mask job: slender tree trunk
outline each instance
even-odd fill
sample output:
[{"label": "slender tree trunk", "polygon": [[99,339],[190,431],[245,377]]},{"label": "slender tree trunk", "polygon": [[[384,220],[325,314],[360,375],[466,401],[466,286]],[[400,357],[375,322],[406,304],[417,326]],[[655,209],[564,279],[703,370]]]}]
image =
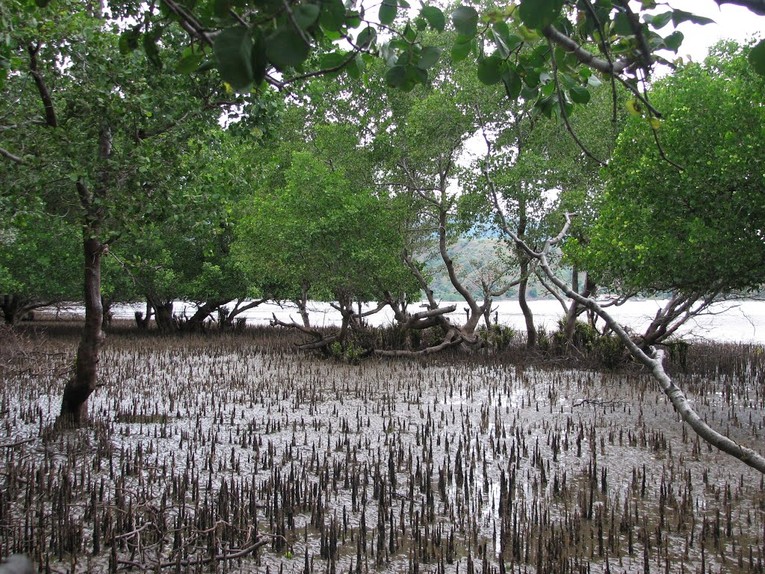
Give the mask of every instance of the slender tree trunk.
[{"label": "slender tree trunk", "polygon": [[[530,258],[519,245],[517,240],[515,247],[517,256],[520,262],[520,280],[518,288],[518,302],[524,317],[527,335],[527,349],[534,349],[537,344],[537,334],[532,311],[527,302],[527,293],[530,270]],[[517,236],[520,241],[525,241],[525,234],[528,223],[527,211],[527,207],[522,183],[519,187],[518,223]]]},{"label": "slender tree trunk", "polygon": [[535,349],[537,342],[537,334],[532,310],[528,304],[526,296],[528,284],[529,264],[528,258],[524,255],[521,255],[520,271],[521,277],[518,288],[518,302],[524,317],[527,334],[527,349]]},{"label": "slender tree trunk", "polygon": [[103,315],[102,324],[102,328],[104,331],[111,326],[112,315],[111,308],[113,304],[112,300],[106,297],[102,296],[102,317]]},{"label": "slender tree trunk", "polygon": [[99,159],[102,163],[97,186],[92,191],[83,179],[77,180],[76,187],[81,205],[84,211],[83,232],[85,321],[77,351],[74,372],[65,386],[61,404],[60,421],[78,424],[85,421],[88,413],[87,400],[98,385],[98,368],[100,353],[105,337],[102,327],[103,319],[103,308],[101,294],[101,260],[108,247],[98,239],[105,216],[105,199],[109,176],[107,161],[111,155],[112,139],[110,128],[104,124],[99,133]]},{"label": "slender tree trunk", "polygon": [[309,314],[307,310],[308,294],[310,287],[306,282],[301,287],[301,294],[299,298],[295,300],[304,328],[310,328],[310,319]]},{"label": "slender tree trunk", "polygon": [[74,373],[65,386],[61,408],[61,419],[78,425],[88,417],[87,400],[98,384],[98,366],[101,348],[105,338],[102,330],[103,310],[101,295],[101,261],[103,246],[97,238],[91,236],[87,228],[84,233],[83,249],[85,258],[84,278],[85,323],[77,351]]},{"label": "slender tree trunk", "polygon": [[[565,339],[569,344],[572,343],[576,325],[576,321],[578,314],[578,303],[576,300],[572,300],[566,315],[566,321],[564,329],[564,333]],[[579,271],[576,265],[574,265],[571,274],[571,289],[575,292],[579,292]]]}]

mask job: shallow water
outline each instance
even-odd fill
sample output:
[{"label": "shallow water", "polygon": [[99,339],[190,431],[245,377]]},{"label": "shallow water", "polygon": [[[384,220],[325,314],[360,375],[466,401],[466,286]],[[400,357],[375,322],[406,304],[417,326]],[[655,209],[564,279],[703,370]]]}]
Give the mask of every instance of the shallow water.
[{"label": "shallow water", "polygon": [[[741,300],[718,303],[711,308],[710,312],[693,319],[678,332],[690,340],[765,344],[765,301]],[[621,323],[639,332],[646,328],[657,311],[667,301],[654,299],[630,300],[620,307],[611,307],[607,310]],[[249,326],[268,325],[274,315],[281,321],[300,320],[295,305],[288,303],[281,305],[267,303],[241,314]],[[536,325],[550,332],[557,330],[558,322],[564,313],[558,300],[531,300],[529,305],[534,315]],[[519,332],[525,332],[524,318],[517,302],[508,300],[496,301],[493,307],[500,324],[511,327]],[[327,303],[311,302],[309,308],[312,324],[319,327],[339,325],[341,315]],[[145,311],[145,304],[118,305],[113,308],[115,318],[132,319],[136,311]],[[368,323],[373,326],[387,326],[393,324],[393,316],[387,308],[381,312],[368,318]],[[191,316],[194,311],[194,305],[176,301],[174,308],[175,314]],[[80,316],[84,313],[81,307],[72,306],[61,309],[61,317]],[[450,316],[458,323],[464,316],[463,304],[457,303],[457,310]],[[373,307],[367,304],[363,309],[368,310]],[[444,306],[451,304],[444,301]]]},{"label": "shallow water", "polygon": [[[0,393],[6,436],[0,464],[0,553],[26,552],[55,572],[154,570],[164,565],[182,571],[259,572],[626,572],[663,571],[762,572],[765,555],[765,490],[762,475],[700,443],[679,421],[662,395],[643,376],[521,369],[489,357],[466,361],[370,361],[353,366],[255,347],[245,338],[161,339],[112,336],[102,362],[106,385],[93,396],[91,411],[98,425],[57,435],[46,430],[56,417],[61,389],[61,372],[37,370],[2,379]],[[714,424],[746,444],[760,448],[765,427],[765,396],[762,372],[720,383],[695,378],[686,382],[696,407]],[[259,534],[267,539],[266,547],[233,561],[221,558],[251,544]]]}]

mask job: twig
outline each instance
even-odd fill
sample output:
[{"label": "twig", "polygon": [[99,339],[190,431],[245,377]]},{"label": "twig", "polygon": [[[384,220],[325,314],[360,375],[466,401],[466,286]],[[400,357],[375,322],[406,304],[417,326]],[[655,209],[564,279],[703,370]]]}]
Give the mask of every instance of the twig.
[{"label": "twig", "polygon": [[579,148],[591,159],[601,166],[605,166],[606,164],[589,151],[589,150],[578,137],[570,124],[565,107],[565,102],[558,78],[558,69],[554,51],[551,41],[547,40],[551,51],[551,58],[553,73],[553,80],[555,83],[559,107],[561,111],[561,116],[567,130]]},{"label": "twig", "polygon": [[33,438],[24,439],[11,443],[4,444],[0,444],[0,448],[13,448],[26,444],[33,442],[38,439],[35,437],[31,437]]}]

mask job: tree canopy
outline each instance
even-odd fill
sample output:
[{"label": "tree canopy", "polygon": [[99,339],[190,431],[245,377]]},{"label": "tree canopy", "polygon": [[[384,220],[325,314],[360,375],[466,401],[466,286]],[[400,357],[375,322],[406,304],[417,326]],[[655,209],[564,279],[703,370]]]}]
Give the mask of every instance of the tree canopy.
[{"label": "tree canopy", "polygon": [[[746,64],[750,49],[721,44],[702,64],[689,64],[654,85],[649,98],[665,112],[661,123],[652,123],[636,110],[622,133],[608,170],[606,191],[596,200],[598,217],[588,234],[588,245],[571,246],[599,282],[626,291],[652,292],[673,291],[714,293],[753,289],[765,282],[765,112],[765,81]],[[661,137],[661,147],[657,147],[654,137]]]}]

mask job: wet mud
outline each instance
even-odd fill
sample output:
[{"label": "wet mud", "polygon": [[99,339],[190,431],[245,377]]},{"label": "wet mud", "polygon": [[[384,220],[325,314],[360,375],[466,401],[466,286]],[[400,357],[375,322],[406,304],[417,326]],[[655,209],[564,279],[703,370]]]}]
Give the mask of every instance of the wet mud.
[{"label": "wet mud", "polygon": [[[427,361],[375,360],[349,365],[300,354],[259,337],[167,338],[111,336],[101,362],[104,386],[91,399],[92,426],[54,432],[63,383],[75,342],[64,337],[49,336],[44,356],[27,355],[0,371],[0,405],[4,437],[0,443],[0,556],[26,552],[43,572],[271,572],[542,573],[765,572],[765,487],[763,476],[702,442],[683,424],[646,374],[514,366],[508,357],[434,358]],[[679,376],[695,406],[714,426],[762,452],[765,432],[765,378],[760,363],[745,363],[724,371],[710,361],[708,373]]]}]

